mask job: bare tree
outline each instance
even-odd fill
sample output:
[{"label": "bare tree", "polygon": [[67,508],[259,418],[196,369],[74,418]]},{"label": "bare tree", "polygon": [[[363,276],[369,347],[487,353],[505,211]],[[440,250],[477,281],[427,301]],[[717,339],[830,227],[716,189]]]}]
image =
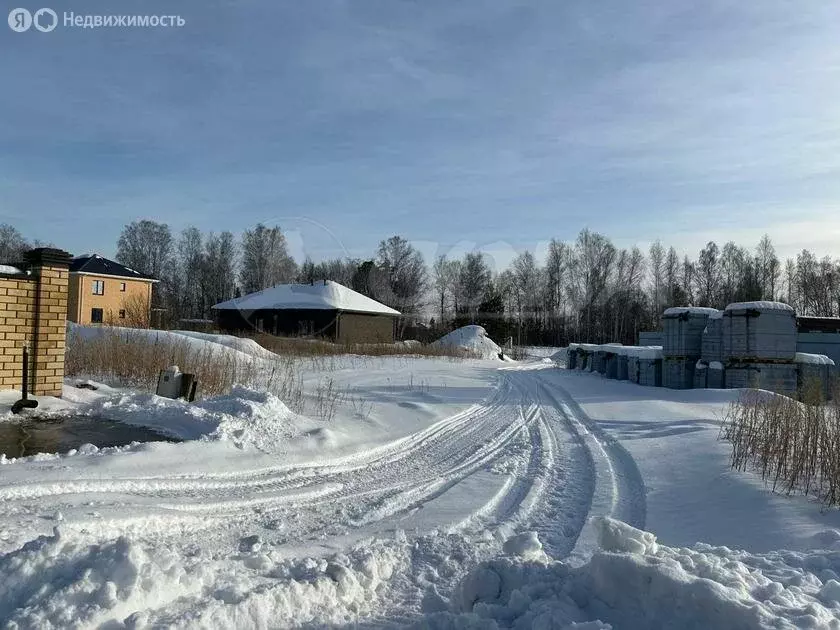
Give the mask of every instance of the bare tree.
[{"label": "bare tree", "polygon": [[665,271],[665,250],[660,240],[656,240],[649,248],[650,274],[651,282],[651,293],[653,308],[653,312],[658,314],[662,309],[664,277]]},{"label": "bare tree", "polygon": [[457,288],[457,281],[458,269],[457,262],[448,260],[445,255],[440,255],[435,260],[432,271],[432,282],[435,294],[436,304],[439,310],[439,322],[442,327],[446,325],[448,309],[448,304],[452,302],[454,311],[455,296]]},{"label": "bare tree", "polygon": [[421,253],[405,239],[399,236],[395,236],[380,242],[378,250],[378,264],[386,272],[388,281],[388,294],[382,298],[385,303],[407,315],[416,316],[423,305],[423,300],[428,284],[428,272]]},{"label": "bare tree", "polygon": [[714,306],[718,304],[719,294],[720,267],[719,262],[719,250],[717,245],[712,240],[700,252],[697,267],[696,279],[697,289],[697,301],[699,306]]},{"label": "bare tree", "polygon": [[148,220],[143,220],[136,222],[132,222],[124,227],[117,244],[117,260],[128,267],[157,279],[164,279],[165,272],[172,259],[173,251],[173,238],[168,225]]},{"label": "bare tree", "polygon": [[764,234],[756,248],[756,264],[762,299],[771,300],[775,299],[778,282],[781,269],[781,265],[769,235]]},{"label": "bare tree", "polygon": [[5,263],[16,263],[21,262],[25,251],[30,248],[29,244],[16,228],[8,224],[0,224],[0,264]]},{"label": "bare tree", "polygon": [[470,252],[465,255],[460,265],[458,280],[459,307],[470,323],[475,323],[479,307],[486,293],[492,277],[491,271],[484,255],[480,252]]},{"label": "bare tree", "polygon": [[254,229],[245,231],[242,237],[242,265],[240,271],[240,282],[245,293],[252,293],[279,284],[293,281],[297,274],[297,265],[289,254],[285,237],[278,226],[269,228],[259,223]]}]

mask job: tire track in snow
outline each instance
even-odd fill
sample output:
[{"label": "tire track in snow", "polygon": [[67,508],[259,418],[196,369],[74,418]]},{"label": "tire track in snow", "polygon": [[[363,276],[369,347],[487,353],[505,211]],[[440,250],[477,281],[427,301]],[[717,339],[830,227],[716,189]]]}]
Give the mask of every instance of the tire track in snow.
[{"label": "tire track in snow", "polygon": [[594,474],[594,484],[586,522],[569,554],[578,560],[589,556],[596,547],[595,533],[590,521],[592,516],[609,516],[641,529],[645,526],[646,514],[645,486],[639,470],[629,452],[616,440],[605,433],[583,410],[556,378],[549,378],[554,369],[535,372],[546,394],[554,402],[566,425],[588,452]]}]

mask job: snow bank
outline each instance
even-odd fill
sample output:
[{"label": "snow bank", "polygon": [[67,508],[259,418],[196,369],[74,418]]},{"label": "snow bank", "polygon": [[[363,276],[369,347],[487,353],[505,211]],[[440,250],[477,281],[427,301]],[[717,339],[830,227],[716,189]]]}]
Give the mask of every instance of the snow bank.
[{"label": "snow bank", "polygon": [[835,364],[833,360],[824,355],[804,353],[797,352],[794,359],[794,363],[799,363],[821,365],[825,365],[834,366]]},{"label": "snow bank", "polygon": [[745,630],[780,628],[840,629],[840,551],[776,552],[758,555],[700,544],[691,549],[659,546],[654,535],[606,517],[595,521],[600,549],[586,565],[574,568],[564,563],[533,559],[534,544],[510,544],[505,551],[524,549],[524,553],[483,563],[472,570],[455,589],[448,612],[431,615],[416,625],[423,628],[573,628],[577,630],[701,628],[737,628]]},{"label": "snow bank", "polygon": [[265,452],[281,452],[292,437],[299,436],[310,428],[311,421],[294,413],[275,395],[236,385],[229,394],[206,399],[191,404],[146,393],[128,393],[98,399],[76,411],[80,414],[105,417],[121,423],[146,427],[182,440],[222,440],[231,442],[240,448],[251,446]]},{"label": "snow bank", "polygon": [[56,527],[52,536],[41,536],[16,551],[0,557],[0,617],[12,628],[142,628],[183,627],[219,629],[342,625],[354,616],[370,612],[383,585],[406,563],[406,546],[378,542],[327,558],[285,559],[272,550],[264,551],[255,536],[243,536],[236,564],[218,560],[216,549],[197,547],[187,554],[170,545],[147,545],[124,536],[92,546]]},{"label": "snow bank", "polygon": [[449,347],[468,352],[482,359],[489,359],[498,358],[502,350],[494,341],[487,336],[487,332],[483,327],[476,325],[469,325],[457,329],[444,336],[435,342],[433,345]]},{"label": "snow bank", "polygon": [[744,302],[732,303],[726,306],[725,310],[726,312],[746,310],[773,311],[773,310],[794,312],[794,309],[789,305],[781,302],[765,301],[753,301],[749,302]]},{"label": "snow bank", "polygon": [[228,335],[204,333],[199,332],[175,330],[171,333],[182,336],[217,344],[257,358],[271,360],[278,359],[277,355],[262,346],[252,339],[245,338]]}]

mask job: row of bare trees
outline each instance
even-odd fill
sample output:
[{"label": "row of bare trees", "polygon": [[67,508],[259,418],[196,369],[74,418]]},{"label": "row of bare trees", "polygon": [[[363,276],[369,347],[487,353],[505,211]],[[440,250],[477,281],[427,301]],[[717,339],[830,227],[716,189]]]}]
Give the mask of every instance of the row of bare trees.
[{"label": "row of bare trees", "polygon": [[[465,323],[482,323],[495,338],[523,344],[564,344],[571,340],[634,342],[639,331],[658,326],[660,313],[670,305],[691,305],[722,307],[731,302],[765,299],[787,301],[801,314],[840,317],[840,259],[819,258],[806,249],[782,264],[768,235],[753,248],[709,242],[694,259],[656,241],[645,252],[637,247],[618,248],[604,235],[585,229],[571,242],[551,240],[544,261],[538,261],[531,252],[521,252],[506,269],[494,269],[490,258],[476,250],[456,259],[442,255],[428,262],[408,240],[397,235],[381,241],[376,252],[368,259],[303,260],[299,265],[290,255],[284,234],[278,226],[257,225],[236,238],[230,232],[204,233],[192,226],[175,235],[166,224],[143,220],[126,225],[117,243],[117,259],[130,267],[160,279],[153,299],[162,316],[155,321],[162,325],[176,325],[181,318],[206,318],[212,305],[238,295],[286,282],[337,281],[403,312],[402,331],[419,335],[417,324],[430,325],[429,336]],[[0,224],[0,260],[14,260],[29,244],[13,227]]]}]

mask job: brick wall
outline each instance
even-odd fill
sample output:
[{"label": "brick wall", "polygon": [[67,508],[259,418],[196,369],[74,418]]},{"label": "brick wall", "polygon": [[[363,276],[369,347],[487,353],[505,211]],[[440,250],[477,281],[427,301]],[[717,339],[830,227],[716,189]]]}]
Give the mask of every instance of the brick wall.
[{"label": "brick wall", "polygon": [[338,339],[338,343],[394,343],[394,318],[386,315],[379,315],[352,313],[340,313]]},{"label": "brick wall", "polygon": [[[134,327],[148,327],[151,303],[152,282],[148,281],[97,274],[81,273],[70,273],[68,320],[85,325],[92,324],[92,308],[98,308],[103,310],[103,322],[110,325]],[[93,293],[93,281],[103,282],[103,292],[100,296]],[[120,318],[121,310],[124,316]]]},{"label": "brick wall", "polygon": [[28,387],[31,394],[60,396],[64,373],[64,363],[69,266],[70,256],[64,251],[48,248],[38,248],[25,255],[26,274],[0,274],[0,370],[0,388],[20,390],[22,377],[22,359],[24,344],[28,344],[30,357]]}]

